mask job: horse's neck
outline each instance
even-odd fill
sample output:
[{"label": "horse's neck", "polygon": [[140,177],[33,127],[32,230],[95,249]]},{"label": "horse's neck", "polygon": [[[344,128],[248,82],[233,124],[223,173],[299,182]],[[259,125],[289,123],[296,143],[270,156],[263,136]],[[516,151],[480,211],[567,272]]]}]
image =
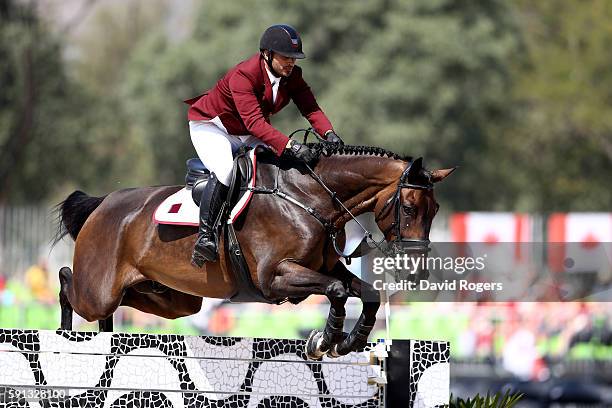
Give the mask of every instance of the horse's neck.
[{"label": "horse's neck", "polygon": [[[394,189],[399,177],[406,166],[405,162],[387,157],[369,156],[346,156],[337,155],[329,157],[322,158],[315,171],[320,175],[324,182],[331,190],[336,192],[339,198],[354,216],[373,211],[375,206],[381,195],[386,195],[387,190]],[[337,214],[336,226],[340,228],[352,218],[342,210]]]},{"label": "horse's neck", "polygon": [[[386,157],[349,155],[333,155],[329,157],[322,156],[313,171],[318,174],[325,184],[343,203],[351,212],[355,216],[374,210],[375,205],[381,196],[386,196],[386,192],[396,188],[399,177],[406,166],[405,162]],[[332,202],[332,198],[305,169],[299,170],[295,167],[282,167],[280,173],[277,166],[278,162],[275,158],[264,158],[258,166],[258,182],[261,187],[272,188],[278,184],[280,190],[300,202],[315,209],[323,218],[332,222],[338,228],[342,228],[352,217]]]}]

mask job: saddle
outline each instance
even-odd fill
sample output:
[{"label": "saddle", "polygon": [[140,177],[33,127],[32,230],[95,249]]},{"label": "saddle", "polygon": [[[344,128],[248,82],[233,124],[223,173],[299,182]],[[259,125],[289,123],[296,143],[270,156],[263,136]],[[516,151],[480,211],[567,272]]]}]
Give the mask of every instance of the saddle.
[{"label": "saddle", "polygon": [[[235,303],[246,302],[275,303],[267,299],[255,285],[251,277],[248,265],[243,255],[235,232],[234,225],[249,203],[256,180],[256,151],[246,147],[240,149],[234,159],[233,170],[227,197],[217,215],[214,227],[218,232],[217,236],[226,238],[224,247],[229,259],[234,279],[237,287],[236,291],[228,300]],[[203,191],[210,176],[210,172],[197,157],[186,161],[187,171],[185,179],[185,187],[167,198],[154,213],[154,221],[160,224],[199,226],[198,209]]]},{"label": "saddle", "polygon": [[[195,204],[199,206],[204,188],[210,176],[210,171],[204,165],[199,158],[193,158],[186,161],[187,169],[187,173],[185,179],[185,188],[190,191]],[[248,184],[253,176],[253,166],[252,161],[248,154],[248,150],[244,148],[244,151],[239,151],[237,155],[234,159],[234,169],[232,175],[232,183],[237,187],[235,193],[244,193],[247,189]],[[228,194],[228,198],[233,198],[236,200],[227,200],[227,205],[235,205],[238,201],[236,196],[230,197],[232,194]],[[230,185],[230,193],[233,192]]]}]

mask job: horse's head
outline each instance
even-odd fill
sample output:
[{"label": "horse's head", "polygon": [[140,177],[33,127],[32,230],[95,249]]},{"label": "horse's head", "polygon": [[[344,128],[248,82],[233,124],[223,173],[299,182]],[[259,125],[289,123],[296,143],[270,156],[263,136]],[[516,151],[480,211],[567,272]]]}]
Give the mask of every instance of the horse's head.
[{"label": "horse's head", "polygon": [[421,157],[407,164],[398,180],[384,190],[374,208],[376,223],[384,235],[386,241],[397,243],[413,252],[426,252],[429,244],[429,233],[433,219],[438,210],[439,206],[435,199],[433,192],[434,184],[444,179],[455,170],[455,168],[427,171],[423,166]]}]

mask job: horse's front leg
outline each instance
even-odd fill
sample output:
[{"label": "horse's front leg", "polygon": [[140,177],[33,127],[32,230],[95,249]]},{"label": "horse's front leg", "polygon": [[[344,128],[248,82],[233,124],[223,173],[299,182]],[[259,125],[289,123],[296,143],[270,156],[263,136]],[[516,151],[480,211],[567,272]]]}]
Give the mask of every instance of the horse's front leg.
[{"label": "horse's front leg", "polygon": [[309,359],[319,360],[331,349],[333,345],[342,341],[345,337],[342,330],[345,317],[345,304],[348,297],[348,293],[341,280],[304,267],[294,262],[284,261],[277,267],[275,276],[272,280],[268,293],[263,293],[272,298],[279,298],[304,297],[314,294],[325,295],[329,300],[331,305],[325,328],[322,332],[314,329],[307,340],[305,353]]},{"label": "horse's front leg", "polygon": [[[328,354],[331,357],[339,357],[363,348],[367,345],[368,337],[373,329],[376,321],[376,315],[380,306],[380,294],[371,285],[353,276],[348,285],[351,296],[361,297],[363,305],[362,312],[357,322],[349,335],[342,341],[334,346]],[[346,268],[342,263],[338,262],[337,268]]]}]

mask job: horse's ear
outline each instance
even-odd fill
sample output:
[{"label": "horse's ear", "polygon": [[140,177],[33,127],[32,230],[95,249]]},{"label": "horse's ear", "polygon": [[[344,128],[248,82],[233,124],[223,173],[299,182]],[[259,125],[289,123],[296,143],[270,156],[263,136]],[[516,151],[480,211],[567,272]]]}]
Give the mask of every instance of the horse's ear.
[{"label": "horse's ear", "polygon": [[457,169],[457,167],[452,167],[454,168],[433,170],[431,173],[431,181],[435,183],[443,180]]},{"label": "horse's ear", "polygon": [[414,182],[418,178],[421,173],[423,164],[422,165],[423,159],[424,158],[420,157],[419,157],[412,162],[408,170],[407,179],[410,181]]}]

